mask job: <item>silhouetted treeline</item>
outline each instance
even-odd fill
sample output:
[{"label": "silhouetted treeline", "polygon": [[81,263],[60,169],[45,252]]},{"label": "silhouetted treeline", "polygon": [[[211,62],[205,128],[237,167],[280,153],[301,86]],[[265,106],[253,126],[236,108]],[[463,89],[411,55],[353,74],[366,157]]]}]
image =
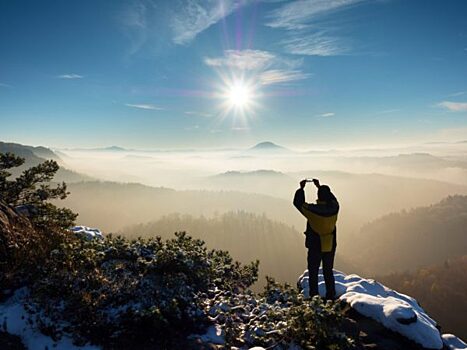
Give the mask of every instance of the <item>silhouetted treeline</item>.
[{"label": "silhouetted treeline", "polygon": [[376,278],[382,283],[402,293],[407,294],[417,299],[422,306],[442,327],[443,332],[453,333],[462,338],[467,340],[467,255],[450,259],[439,265],[423,268],[411,273],[398,273]]},{"label": "silhouetted treeline", "polygon": [[430,265],[440,263],[450,258],[467,254],[467,240],[466,236],[467,218],[467,196],[456,195],[448,197],[434,205],[387,215],[364,226],[349,244],[347,248],[354,252],[352,260],[364,274],[384,274],[401,271],[411,270]]}]

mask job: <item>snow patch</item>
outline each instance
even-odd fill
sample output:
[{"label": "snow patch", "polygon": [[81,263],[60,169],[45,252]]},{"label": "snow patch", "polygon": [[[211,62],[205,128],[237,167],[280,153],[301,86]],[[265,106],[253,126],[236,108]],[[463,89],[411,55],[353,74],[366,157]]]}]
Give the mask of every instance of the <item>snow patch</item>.
[{"label": "snow patch", "polygon": [[194,334],[188,337],[194,339],[199,339],[203,341],[205,343],[210,343],[214,344],[223,345],[225,344],[225,334],[220,325],[216,324],[215,324],[208,327],[205,334],[202,335]]},{"label": "snow patch", "polygon": [[103,239],[103,235],[101,231],[100,230],[96,228],[92,228],[85,226],[74,226],[71,230],[72,232],[89,240],[96,239]]},{"label": "snow patch", "polygon": [[[363,315],[371,318],[382,324],[383,326],[404,336],[428,349],[443,349],[443,340],[437,326],[436,322],[427,315],[414,298],[397,292],[371,279],[365,279],[355,274],[347,275],[334,269],[334,274],[336,282],[336,292],[339,299],[346,301],[353,308]],[[305,296],[309,297],[308,271],[305,271],[299,278],[299,284]],[[319,270],[319,292],[321,296],[325,297],[325,285],[322,273],[322,269]]]},{"label": "snow patch", "polygon": [[459,338],[451,334],[443,334],[442,337],[444,343],[449,349],[450,350],[466,350],[467,348],[467,344]]},{"label": "snow patch", "polygon": [[74,345],[70,337],[64,336],[59,340],[55,341],[51,338],[41,333],[38,328],[34,318],[26,312],[24,305],[28,292],[26,288],[21,288],[11,297],[4,303],[0,305],[0,324],[4,330],[11,334],[19,336],[27,349],[49,349],[72,350],[99,350],[99,347],[89,345],[81,346]]}]

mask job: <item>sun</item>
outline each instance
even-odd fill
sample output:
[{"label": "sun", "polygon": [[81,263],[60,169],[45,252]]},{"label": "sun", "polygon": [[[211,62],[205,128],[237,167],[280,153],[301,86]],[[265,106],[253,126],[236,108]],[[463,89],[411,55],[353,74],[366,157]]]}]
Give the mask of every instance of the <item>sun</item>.
[{"label": "sun", "polygon": [[236,108],[242,109],[247,107],[252,103],[253,94],[249,86],[245,84],[241,83],[236,83],[231,86],[227,89],[226,97],[230,106]]},{"label": "sun", "polygon": [[243,75],[225,74],[221,76],[221,80],[218,85],[218,90],[213,96],[221,102],[218,106],[219,111],[218,116],[220,121],[227,119],[231,120],[233,129],[238,130],[249,130],[249,120],[257,117],[257,111],[260,106],[260,85],[250,77]]}]

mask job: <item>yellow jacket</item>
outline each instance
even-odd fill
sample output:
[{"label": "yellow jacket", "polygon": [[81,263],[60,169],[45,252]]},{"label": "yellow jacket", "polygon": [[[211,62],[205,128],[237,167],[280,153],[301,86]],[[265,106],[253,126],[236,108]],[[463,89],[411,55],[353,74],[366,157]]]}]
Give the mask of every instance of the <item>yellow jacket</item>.
[{"label": "yellow jacket", "polygon": [[339,205],[335,197],[327,202],[321,201],[317,201],[316,204],[312,203],[306,203],[303,189],[298,189],[294,198],[294,206],[307,218],[308,224],[308,228],[312,230],[311,234],[316,233],[320,238],[322,252],[328,252],[332,251],[333,245],[333,241],[336,229],[336,225],[339,209]]}]

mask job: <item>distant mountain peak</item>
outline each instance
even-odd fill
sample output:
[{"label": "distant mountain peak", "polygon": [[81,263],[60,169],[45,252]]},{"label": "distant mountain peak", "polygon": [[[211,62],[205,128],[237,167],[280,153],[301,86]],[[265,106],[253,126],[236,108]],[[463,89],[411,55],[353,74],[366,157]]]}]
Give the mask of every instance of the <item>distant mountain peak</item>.
[{"label": "distant mountain peak", "polygon": [[261,142],[249,149],[254,150],[266,150],[281,149],[285,149],[285,148],[274,143],[269,141],[264,141],[266,142]]},{"label": "distant mountain peak", "polygon": [[113,151],[126,151],[126,149],[122,147],[114,145],[104,148],[104,150]]}]

